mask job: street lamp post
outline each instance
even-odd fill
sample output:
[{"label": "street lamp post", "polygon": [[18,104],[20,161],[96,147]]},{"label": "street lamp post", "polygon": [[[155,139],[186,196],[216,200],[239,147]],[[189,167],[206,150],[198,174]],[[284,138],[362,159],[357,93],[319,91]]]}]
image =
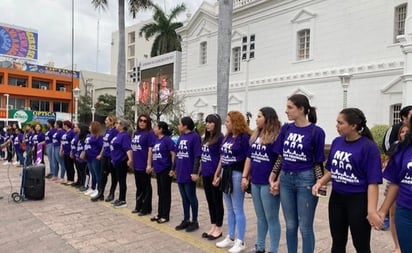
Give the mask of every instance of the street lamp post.
[{"label": "street lamp post", "polygon": [[351,75],[348,73],[343,73],[343,74],[339,76],[343,90],[343,108],[347,108],[347,95],[348,89],[352,75]]},{"label": "street lamp post", "polygon": [[92,121],[94,121],[96,108],[95,107],[95,98],[94,100],[95,92],[95,87],[93,83],[93,79],[89,78],[91,79],[86,79],[86,86],[90,87],[91,91],[91,101],[92,99],[91,105]]},{"label": "street lamp post", "polygon": [[73,91],[73,96],[75,100],[75,109],[74,122],[77,123],[78,123],[78,100],[80,96],[80,89],[78,88],[74,88]]},{"label": "street lamp post", "polygon": [[7,127],[8,124],[8,119],[9,115],[8,117],[9,111],[9,96],[11,95],[7,94],[4,94],[4,95],[6,98],[6,122],[5,122]]},{"label": "street lamp post", "polygon": [[244,108],[246,115],[249,111],[248,103],[249,97],[249,62],[255,58],[255,40],[256,38],[254,34],[249,35],[249,25],[248,27],[248,32],[247,36],[243,36],[242,41],[242,50],[241,48],[242,54],[241,52],[242,61],[246,62],[246,66],[245,73],[246,71],[245,84],[245,95],[244,104],[245,108]]}]

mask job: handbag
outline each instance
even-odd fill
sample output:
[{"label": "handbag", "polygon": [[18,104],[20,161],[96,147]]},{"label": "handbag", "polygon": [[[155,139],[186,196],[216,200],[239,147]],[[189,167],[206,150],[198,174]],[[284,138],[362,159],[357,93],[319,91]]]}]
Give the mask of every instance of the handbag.
[{"label": "handbag", "polygon": [[26,149],[26,143],[22,142],[24,143],[20,143],[19,146],[22,151],[25,151]]}]

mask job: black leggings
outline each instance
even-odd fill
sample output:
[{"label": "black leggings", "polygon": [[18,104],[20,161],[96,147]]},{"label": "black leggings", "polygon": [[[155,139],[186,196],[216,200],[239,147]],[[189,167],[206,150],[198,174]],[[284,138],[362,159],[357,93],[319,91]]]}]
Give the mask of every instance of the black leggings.
[{"label": "black leggings", "polygon": [[212,185],[213,180],[214,176],[212,175],[213,176],[202,177],[202,180],[206,197],[208,205],[209,212],[211,224],[215,224],[217,227],[221,227],[223,223],[224,212],[223,201],[223,194],[219,187],[216,187]]},{"label": "black leggings", "polygon": [[136,189],[136,205],[135,210],[139,211],[143,213],[147,214],[152,212],[152,193],[151,178],[151,174],[147,174],[146,171],[138,171],[134,170],[135,181]]},{"label": "black leggings", "polygon": [[104,193],[106,185],[107,185],[108,177],[109,173],[111,176],[110,195],[114,195],[116,188],[118,180],[117,177],[117,173],[115,173],[112,162],[110,157],[107,157],[103,156],[101,160],[101,171],[102,175],[101,176],[101,181],[100,190],[103,194]]},{"label": "black leggings", "polygon": [[353,244],[357,253],[370,253],[371,226],[366,218],[367,216],[367,193],[342,194],[332,191],[329,201],[329,221],[332,240],[332,253],[345,253],[348,236],[348,228],[350,228]]},{"label": "black leggings", "polygon": [[171,200],[171,189],[172,177],[169,176],[170,169],[166,169],[158,173],[156,173],[157,184],[158,200],[158,216],[159,218],[163,218],[168,220],[170,218]]},{"label": "black leggings", "polygon": [[121,201],[126,201],[127,181],[126,183],[128,166],[127,163],[127,159],[123,160],[125,161],[122,161],[114,167],[115,171],[116,171],[119,184],[119,196],[118,200]]}]

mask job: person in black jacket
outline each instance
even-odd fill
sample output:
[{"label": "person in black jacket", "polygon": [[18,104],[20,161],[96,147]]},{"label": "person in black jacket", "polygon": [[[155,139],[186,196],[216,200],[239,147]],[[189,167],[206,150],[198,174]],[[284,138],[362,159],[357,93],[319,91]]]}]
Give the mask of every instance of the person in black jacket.
[{"label": "person in black jacket", "polygon": [[400,112],[401,122],[395,124],[386,131],[385,135],[383,140],[382,147],[385,153],[389,150],[392,144],[398,140],[398,134],[401,126],[406,122],[408,122],[408,118],[412,113],[412,105],[408,105],[408,106],[403,107]]}]

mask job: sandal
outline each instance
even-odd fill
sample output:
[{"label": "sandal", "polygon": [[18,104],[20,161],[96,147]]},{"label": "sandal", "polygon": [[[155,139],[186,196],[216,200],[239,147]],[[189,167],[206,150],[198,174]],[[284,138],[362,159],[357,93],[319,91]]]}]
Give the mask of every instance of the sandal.
[{"label": "sandal", "polygon": [[159,218],[157,221],[157,223],[161,224],[164,223],[168,222],[169,220],[170,219],[163,218]]},{"label": "sandal", "polygon": [[157,215],[150,218],[150,220],[154,222],[154,221],[158,221],[159,219],[159,217]]}]

